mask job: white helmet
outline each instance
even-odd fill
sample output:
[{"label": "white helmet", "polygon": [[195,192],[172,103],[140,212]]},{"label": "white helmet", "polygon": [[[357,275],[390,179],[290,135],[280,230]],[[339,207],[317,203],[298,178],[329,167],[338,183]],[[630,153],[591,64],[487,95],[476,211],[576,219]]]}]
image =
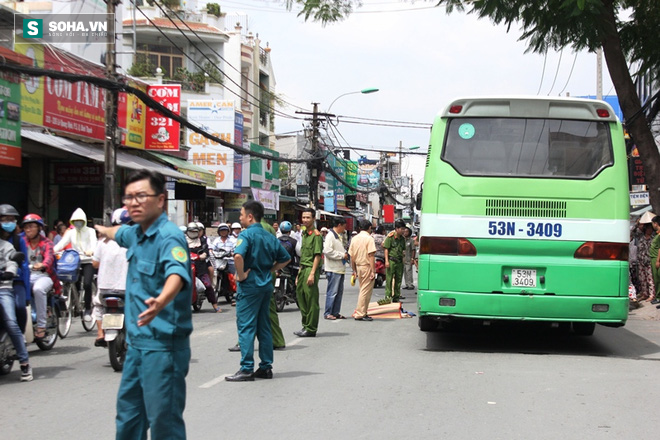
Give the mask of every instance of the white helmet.
[{"label": "white helmet", "polygon": [[242,227],[239,222],[234,222],[233,224],[232,222],[231,229],[242,229]]},{"label": "white helmet", "polygon": [[187,227],[185,225],[181,225],[180,227],[179,225],[179,230],[181,230],[184,234],[187,230]]},{"label": "white helmet", "polygon": [[200,231],[205,230],[205,226],[200,222],[196,222],[197,225]]},{"label": "white helmet", "polygon": [[187,227],[187,231],[196,231],[198,232],[200,230],[196,222],[190,222]]}]

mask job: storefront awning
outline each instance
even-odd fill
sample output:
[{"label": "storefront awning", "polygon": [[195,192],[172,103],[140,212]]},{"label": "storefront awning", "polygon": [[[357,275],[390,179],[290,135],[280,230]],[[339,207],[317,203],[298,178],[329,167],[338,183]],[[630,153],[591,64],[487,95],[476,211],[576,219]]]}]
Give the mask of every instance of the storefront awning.
[{"label": "storefront awning", "polygon": [[[29,139],[38,143],[64,151],[97,162],[103,163],[105,158],[102,145],[86,143],[30,130],[22,129],[21,132],[22,139]],[[195,178],[179,172],[159,163],[141,157],[124,150],[118,150],[116,156],[117,162],[117,166],[128,169],[136,170],[147,169],[159,172],[166,176],[179,180],[185,180],[199,184],[204,184],[203,180]],[[24,144],[23,148],[27,148]]]},{"label": "storefront awning", "polygon": [[297,203],[298,201],[297,197],[289,196],[281,194],[280,197],[280,202],[286,202],[293,203]]},{"label": "storefront awning", "polygon": [[154,152],[147,153],[155,157],[168,163],[174,167],[174,169],[182,173],[204,181],[207,188],[216,188],[216,176],[212,173],[185,160],[180,158]]},{"label": "storefront awning", "polygon": [[343,216],[326,211],[322,210],[317,210],[317,215],[322,215],[335,217],[342,218]]}]

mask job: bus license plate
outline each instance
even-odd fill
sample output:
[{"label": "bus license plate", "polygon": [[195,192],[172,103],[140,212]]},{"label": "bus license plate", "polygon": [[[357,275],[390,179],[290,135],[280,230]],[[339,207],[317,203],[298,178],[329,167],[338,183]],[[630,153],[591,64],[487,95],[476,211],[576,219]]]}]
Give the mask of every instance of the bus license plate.
[{"label": "bus license plate", "polygon": [[512,287],[536,287],[536,270],[526,269],[512,269],[511,277],[512,283],[511,282]]}]

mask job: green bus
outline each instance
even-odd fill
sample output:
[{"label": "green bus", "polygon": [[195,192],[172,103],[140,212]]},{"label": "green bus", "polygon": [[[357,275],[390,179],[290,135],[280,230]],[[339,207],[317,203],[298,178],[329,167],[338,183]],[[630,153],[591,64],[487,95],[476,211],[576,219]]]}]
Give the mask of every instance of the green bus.
[{"label": "green bus", "polygon": [[610,106],[605,102],[585,99],[532,97],[458,98],[436,117],[432,129],[422,192],[418,197],[417,206],[421,211],[418,294],[419,326],[422,331],[436,330],[444,322],[460,319],[549,321],[583,335],[593,334],[596,323],[612,326],[623,326],[628,318],[628,295],[629,197],[626,152],[622,127]]}]

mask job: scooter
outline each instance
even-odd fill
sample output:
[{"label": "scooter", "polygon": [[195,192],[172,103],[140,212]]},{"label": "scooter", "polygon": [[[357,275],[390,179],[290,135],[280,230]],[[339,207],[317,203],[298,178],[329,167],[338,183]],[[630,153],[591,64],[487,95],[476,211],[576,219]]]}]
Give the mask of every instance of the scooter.
[{"label": "scooter", "polygon": [[374,287],[380,287],[384,285],[386,278],[386,269],[384,259],[376,256],[375,261],[375,273],[376,275],[374,283]]},{"label": "scooter", "polygon": [[196,253],[191,253],[190,256],[191,260],[192,274],[192,278],[194,282],[192,286],[192,305],[193,311],[198,312],[201,310],[203,304],[206,299],[206,288],[204,284],[197,276],[197,262],[201,261]]},{"label": "scooter", "polygon": [[114,293],[102,294],[101,301],[105,308],[106,312],[102,318],[102,327],[104,331],[104,338],[108,345],[110,362],[114,371],[122,371],[127,351],[126,333],[124,309],[125,307],[125,293]]},{"label": "scooter", "polygon": [[287,266],[276,273],[274,294],[277,312],[282,312],[285,306],[294,303],[297,305],[295,282],[297,273],[297,269]]},{"label": "scooter", "polygon": [[[27,311],[27,321],[24,336],[26,343],[30,343],[35,342],[41,350],[47,351],[53,348],[57,339],[57,333],[59,321],[59,317],[61,314],[61,306],[59,300],[54,294],[53,289],[48,293],[47,300],[47,317],[46,334],[43,338],[35,339],[34,334],[36,330],[36,312],[28,304]],[[14,363],[17,359],[16,352],[10,337],[3,325],[0,325],[0,375],[6,375],[11,372]],[[12,259],[20,265],[23,261],[25,257],[23,253],[17,252]]]},{"label": "scooter", "polygon": [[236,291],[236,285],[233,274],[228,271],[229,258],[231,257],[231,253],[224,249],[220,249],[218,250],[213,250],[215,261],[214,266],[215,264],[216,291],[217,297],[224,296],[228,303],[232,303],[235,291]]}]

